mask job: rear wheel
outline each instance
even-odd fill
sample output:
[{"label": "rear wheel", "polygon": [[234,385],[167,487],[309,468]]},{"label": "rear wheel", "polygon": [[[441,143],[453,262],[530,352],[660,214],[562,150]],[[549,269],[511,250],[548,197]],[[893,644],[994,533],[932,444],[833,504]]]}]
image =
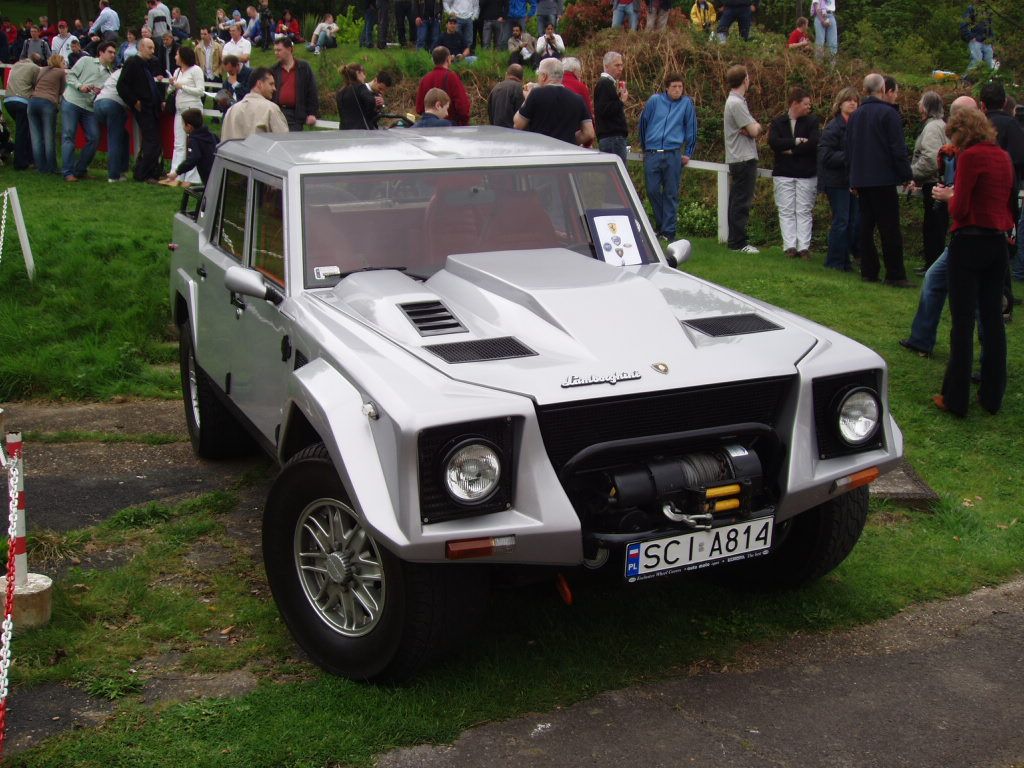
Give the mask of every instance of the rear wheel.
[{"label": "rear wheel", "polygon": [[417,565],[403,562],[376,541],[350,503],[323,444],[304,449],[285,465],[269,494],[263,522],[263,555],[268,578],[275,601],[293,637],[317,665],[332,673],[358,680],[399,681],[411,676],[469,629],[486,600],[487,586],[478,568],[446,565]]},{"label": "rear wheel", "polygon": [[833,570],[849,555],[860,536],[867,518],[869,493],[865,486],[839,496],[801,514],[776,528],[776,544],[768,556],[743,563],[723,573],[727,580],[777,587],[796,587],[818,580]]},{"label": "rear wheel", "polygon": [[253,440],[218,398],[209,378],[196,362],[190,325],[186,322],[179,327],[179,358],[181,382],[187,428],[195,453],[201,457],[211,459],[227,458],[251,453],[255,447]]}]

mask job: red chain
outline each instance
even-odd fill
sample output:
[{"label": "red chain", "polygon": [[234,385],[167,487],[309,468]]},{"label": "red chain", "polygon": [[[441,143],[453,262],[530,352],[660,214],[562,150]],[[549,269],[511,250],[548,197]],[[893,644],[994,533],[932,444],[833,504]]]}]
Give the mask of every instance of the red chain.
[{"label": "red chain", "polygon": [[[9,536],[6,591],[4,613],[1,620],[4,625],[13,620],[15,589],[16,563],[16,535],[13,529],[9,529]],[[18,494],[17,485],[15,481],[20,469],[21,449],[19,445],[13,447],[12,454],[9,458],[8,476],[10,481],[8,487],[11,506],[12,510],[16,509]],[[9,664],[3,675],[3,689],[0,693],[0,755],[2,759],[6,734],[7,701],[9,697],[9,693],[7,673],[9,669]],[[0,630],[3,634],[7,634],[7,627],[5,626]],[[8,644],[8,654],[10,649]]]}]

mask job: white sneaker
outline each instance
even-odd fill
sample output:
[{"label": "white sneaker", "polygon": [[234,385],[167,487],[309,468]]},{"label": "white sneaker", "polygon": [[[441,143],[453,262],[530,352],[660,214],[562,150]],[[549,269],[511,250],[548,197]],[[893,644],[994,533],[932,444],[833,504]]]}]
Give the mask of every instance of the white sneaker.
[{"label": "white sneaker", "polygon": [[760,250],[756,247],[750,244],[748,244],[743,247],[739,249],[736,249],[738,253],[756,254],[760,253]]},{"label": "white sneaker", "polygon": [[321,51],[319,47],[316,47],[313,52],[315,56],[316,55],[320,55]]}]

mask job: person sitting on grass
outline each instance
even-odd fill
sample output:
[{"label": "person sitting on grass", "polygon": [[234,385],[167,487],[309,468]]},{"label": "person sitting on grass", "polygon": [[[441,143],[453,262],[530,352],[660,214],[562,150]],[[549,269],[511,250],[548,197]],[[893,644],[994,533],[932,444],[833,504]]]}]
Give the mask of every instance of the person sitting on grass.
[{"label": "person sitting on grass", "polygon": [[788,40],[788,49],[804,49],[809,47],[811,43],[808,33],[809,21],[806,17],[801,16],[796,21],[796,27],[791,33]]},{"label": "person sitting on grass", "polygon": [[452,126],[452,122],[447,119],[448,111],[451,100],[448,94],[440,88],[431,88],[424,97],[425,110],[422,116],[412,127],[417,128],[425,128],[448,127]]},{"label": "person sitting on grass", "polygon": [[188,182],[178,182],[177,177],[196,169],[204,186],[207,184],[217,150],[218,138],[205,126],[201,110],[192,108],[184,111],[181,117],[187,137],[186,159],[175,169],[171,170],[167,177],[167,184],[171,186],[188,186]]}]

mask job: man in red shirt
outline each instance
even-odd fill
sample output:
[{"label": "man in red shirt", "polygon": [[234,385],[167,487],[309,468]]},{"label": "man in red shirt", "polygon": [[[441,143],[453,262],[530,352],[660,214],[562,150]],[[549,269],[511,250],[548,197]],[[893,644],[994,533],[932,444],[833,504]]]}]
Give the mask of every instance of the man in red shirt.
[{"label": "man in red shirt", "polygon": [[418,88],[416,102],[416,113],[421,116],[425,111],[425,95],[432,88],[439,88],[447,93],[451,100],[448,117],[455,126],[464,126],[469,125],[470,102],[464,86],[459,76],[449,69],[454,58],[445,46],[438,46],[431,52],[435,67],[421,79]]},{"label": "man in red shirt", "polygon": [[313,126],[316,122],[319,109],[319,99],[315,77],[309,64],[294,57],[292,40],[286,36],[281,36],[275,41],[274,50],[278,63],[272,70],[276,85],[274,100],[280,107],[286,118],[290,131],[302,131],[305,125]]}]

